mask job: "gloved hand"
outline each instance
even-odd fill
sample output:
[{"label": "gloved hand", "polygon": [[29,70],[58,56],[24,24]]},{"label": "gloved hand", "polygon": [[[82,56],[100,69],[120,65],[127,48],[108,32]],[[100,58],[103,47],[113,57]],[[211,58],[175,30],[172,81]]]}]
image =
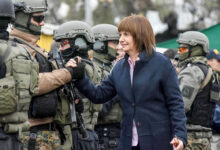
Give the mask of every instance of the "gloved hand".
[{"label": "gloved hand", "polygon": [[85,68],[85,63],[80,63],[76,66],[78,67],[66,67],[67,70],[71,73],[72,79],[82,79],[84,77],[85,71],[84,72]]},{"label": "gloved hand", "polygon": [[1,55],[0,56],[0,79],[4,77],[5,77],[6,71],[6,66],[4,62],[3,63],[3,59]]},{"label": "gloved hand", "polygon": [[79,114],[83,113],[84,109],[84,108],[83,102],[81,96],[77,94],[76,96],[75,94],[74,100],[75,104],[75,108],[76,110]]}]

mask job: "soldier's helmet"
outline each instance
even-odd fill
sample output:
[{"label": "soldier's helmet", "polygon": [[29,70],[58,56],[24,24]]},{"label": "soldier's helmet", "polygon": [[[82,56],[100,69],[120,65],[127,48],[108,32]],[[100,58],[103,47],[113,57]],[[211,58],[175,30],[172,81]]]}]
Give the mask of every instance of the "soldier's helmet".
[{"label": "soldier's helmet", "polygon": [[201,45],[203,50],[205,53],[209,53],[209,40],[206,35],[200,32],[196,31],[189,31],[185,32],[179,35],[179,37],[177,41],[180,44],[186,44],[192,46]]},{"label": "soldier's helmet", "polygon": [[55,41],[60,41],[64,39],[74,39],[78,36],[84,37],[88,43],[94,43],[95,41],[95,39],[93,31],[92,31],[90,26],[86,23],[81,21],[70,21],[61,25],[58,29],[54,31],[54,37],[53,37]]},{"label": "soldier's helmet", "polygon": [[37,12],[43,12],[47,11],[48,3],[47,5],[47,0],[13,0],[13,2],[15,7],[15,11],[21,11],[27,14],[29,14]]},{"label": "soldier's helmet", "polygon": [[[108,45],[107,47],[108,43],[106,42],[111,41],[119,41],[119,39],[118,28],[116,26],[109,24],[101,24],[97,25],[93,27],[92,28],[93,31],[95,36],[96,41],[94,45],[93,46],[93,50],[96,52],[106,54],[110,51],[108,51]],[[115,52],[114,56],[114,58],[116,54]],[[95,54],[94,57],[96,57]]]},{"label": "soldier's helmet", "polygon": [[[0,20],[7,20],[9,22],[15,19],[15,15],[14,8],[13,4],[11,0],[0,0]],[[2,22],[3,21],[0,21],[0,25]]]},{"label": "soldier's helmet", "polygon": [[105,41],[118,41],[119,39],[118,28],[116,26],[109,24],[101,24],[97,25],[93,27],[92,26],[93,33],[94,31],[95,38],[96,40]]}]

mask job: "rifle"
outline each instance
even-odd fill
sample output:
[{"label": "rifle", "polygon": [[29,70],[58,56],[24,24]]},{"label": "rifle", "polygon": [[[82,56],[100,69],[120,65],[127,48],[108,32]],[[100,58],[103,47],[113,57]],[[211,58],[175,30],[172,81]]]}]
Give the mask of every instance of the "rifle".
[{"label": "rifle", "polygon": [[[73,122],[77,122],[77,126],[79,129],[79,131],[82,136],[82,138],[86,138],[85,139],[89,137],[88,133],[85,127],[82,115],[75,110],[75,105],[74,100],[79,99],[81,98],[78,91],[75,88],[72,82],[69,82],[63,86],[64,90],[65,95],[66,94],[70,104],[71,120]],[[55,51],[54,49],[52,53],[50,53],[50,56],[52,56],[52,60],[55,60],[57,65],[59,69],[62,68],[64,68],[64,61],[62,55],[57,48]]]}]

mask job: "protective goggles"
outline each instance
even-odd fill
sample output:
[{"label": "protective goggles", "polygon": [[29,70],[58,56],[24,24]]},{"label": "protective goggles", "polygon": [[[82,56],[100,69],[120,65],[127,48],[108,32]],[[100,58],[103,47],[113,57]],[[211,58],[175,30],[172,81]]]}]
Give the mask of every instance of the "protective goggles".
[{"label": "protective goggles", "polygon": [[187,47],[178,47],[178,51],[181,53],[184,53],[188,51],[190,49]]},{"label": "protective goggles", "polygon": [[64,46],[70,43],[69,42],[68,40],[64,40],[60,42],[61,47],[65,47]]},{"label": "protective goggles", "polygon": [[32,17],[34,21],[39,22],[37,23],[42,23],[40,22],[44,21],[45,16],[43,15],[39,15],[35,16],[33,15]]},{"label": "protective goggles", "polygon": [[107,53],[107,49],[106,46],[107,48],[107,43],[106,43],[102,41],[97,40],[93,45],[93,50],[99,53]]}]

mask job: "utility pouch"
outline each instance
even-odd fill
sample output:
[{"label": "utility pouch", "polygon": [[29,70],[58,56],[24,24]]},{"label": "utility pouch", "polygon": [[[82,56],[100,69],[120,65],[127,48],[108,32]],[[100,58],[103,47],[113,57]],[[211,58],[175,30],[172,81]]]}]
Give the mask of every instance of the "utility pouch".
[{"label": "utility pouch", "polygon": [[20,131],[29,131],[30,125],[30,124],[27,120],[26,122],[17,124],[5,124],[4,129],[5,132],[8,133],[18,133]]},{"label": "utility pouch", "polygon": [[211,89],[210,92],[210,100],[211,102],[215,102],[216,103],[220,101],[220,84],[216,83],[212,83]]},{"label": "utility pouch", "polygon": [[34,95],[38,94],[39,88],[38,89],[39,77],[39,66],[37,62],[33,62],[31,72],[31,79],[30,88],[30,92]]},{"label": "utility pouch", "polygon": [[4,124],[11,123],[16,123],[14,124],[18,123],[22,123],[27,121],[28,119],[28,117],[27,112],[16,112],[6,115],[0,116],[0,122]]},{"label": "utility pouch", "polygon": [[12,73],[15,80],[16,81],[17,81],[18,94],[19,98],[18,105],[18,111],[27,111],[29,109],[29,105],[31,98],[30,90],[31,76],[32,65],[32,61],[23,59],[12,59]]},{"label": "utility pouch", "polygon": [[102,109],[102,104],[97,104],[91,103],[91,112],[100,112]]},{"label": "utility pouch", "polygon": [[39,96],[33,97],[31,101],[30,107],[31,115],[30,117],[38,118],[47,117],[51,117],[55,116],[57,107],[57,91],[54,91],[50,92],[50,93]]},{"label": "utility pouch", "polygon": [[118,144],[119,144],[117,139],[109,139],[108,144],[109,147],[112,148],[117,148]]},{"label": "utility pouch", "polygon": [[12,113],[16,111],[17,109],[17,103],[16,88],[15,88],[16,86],[14,78],[11,76],[7,76],[9,77],[6,77],[2,79],[0,79],[0,115],[4,115]]},{"label": "utility pouch", "polygon": [[58,102],[56,114],[54,120],[57,124],[61,125],[70,124],[71,122],[71,116],[70,112],[68,99],[66,95],[61,91],[59,91]]}]

